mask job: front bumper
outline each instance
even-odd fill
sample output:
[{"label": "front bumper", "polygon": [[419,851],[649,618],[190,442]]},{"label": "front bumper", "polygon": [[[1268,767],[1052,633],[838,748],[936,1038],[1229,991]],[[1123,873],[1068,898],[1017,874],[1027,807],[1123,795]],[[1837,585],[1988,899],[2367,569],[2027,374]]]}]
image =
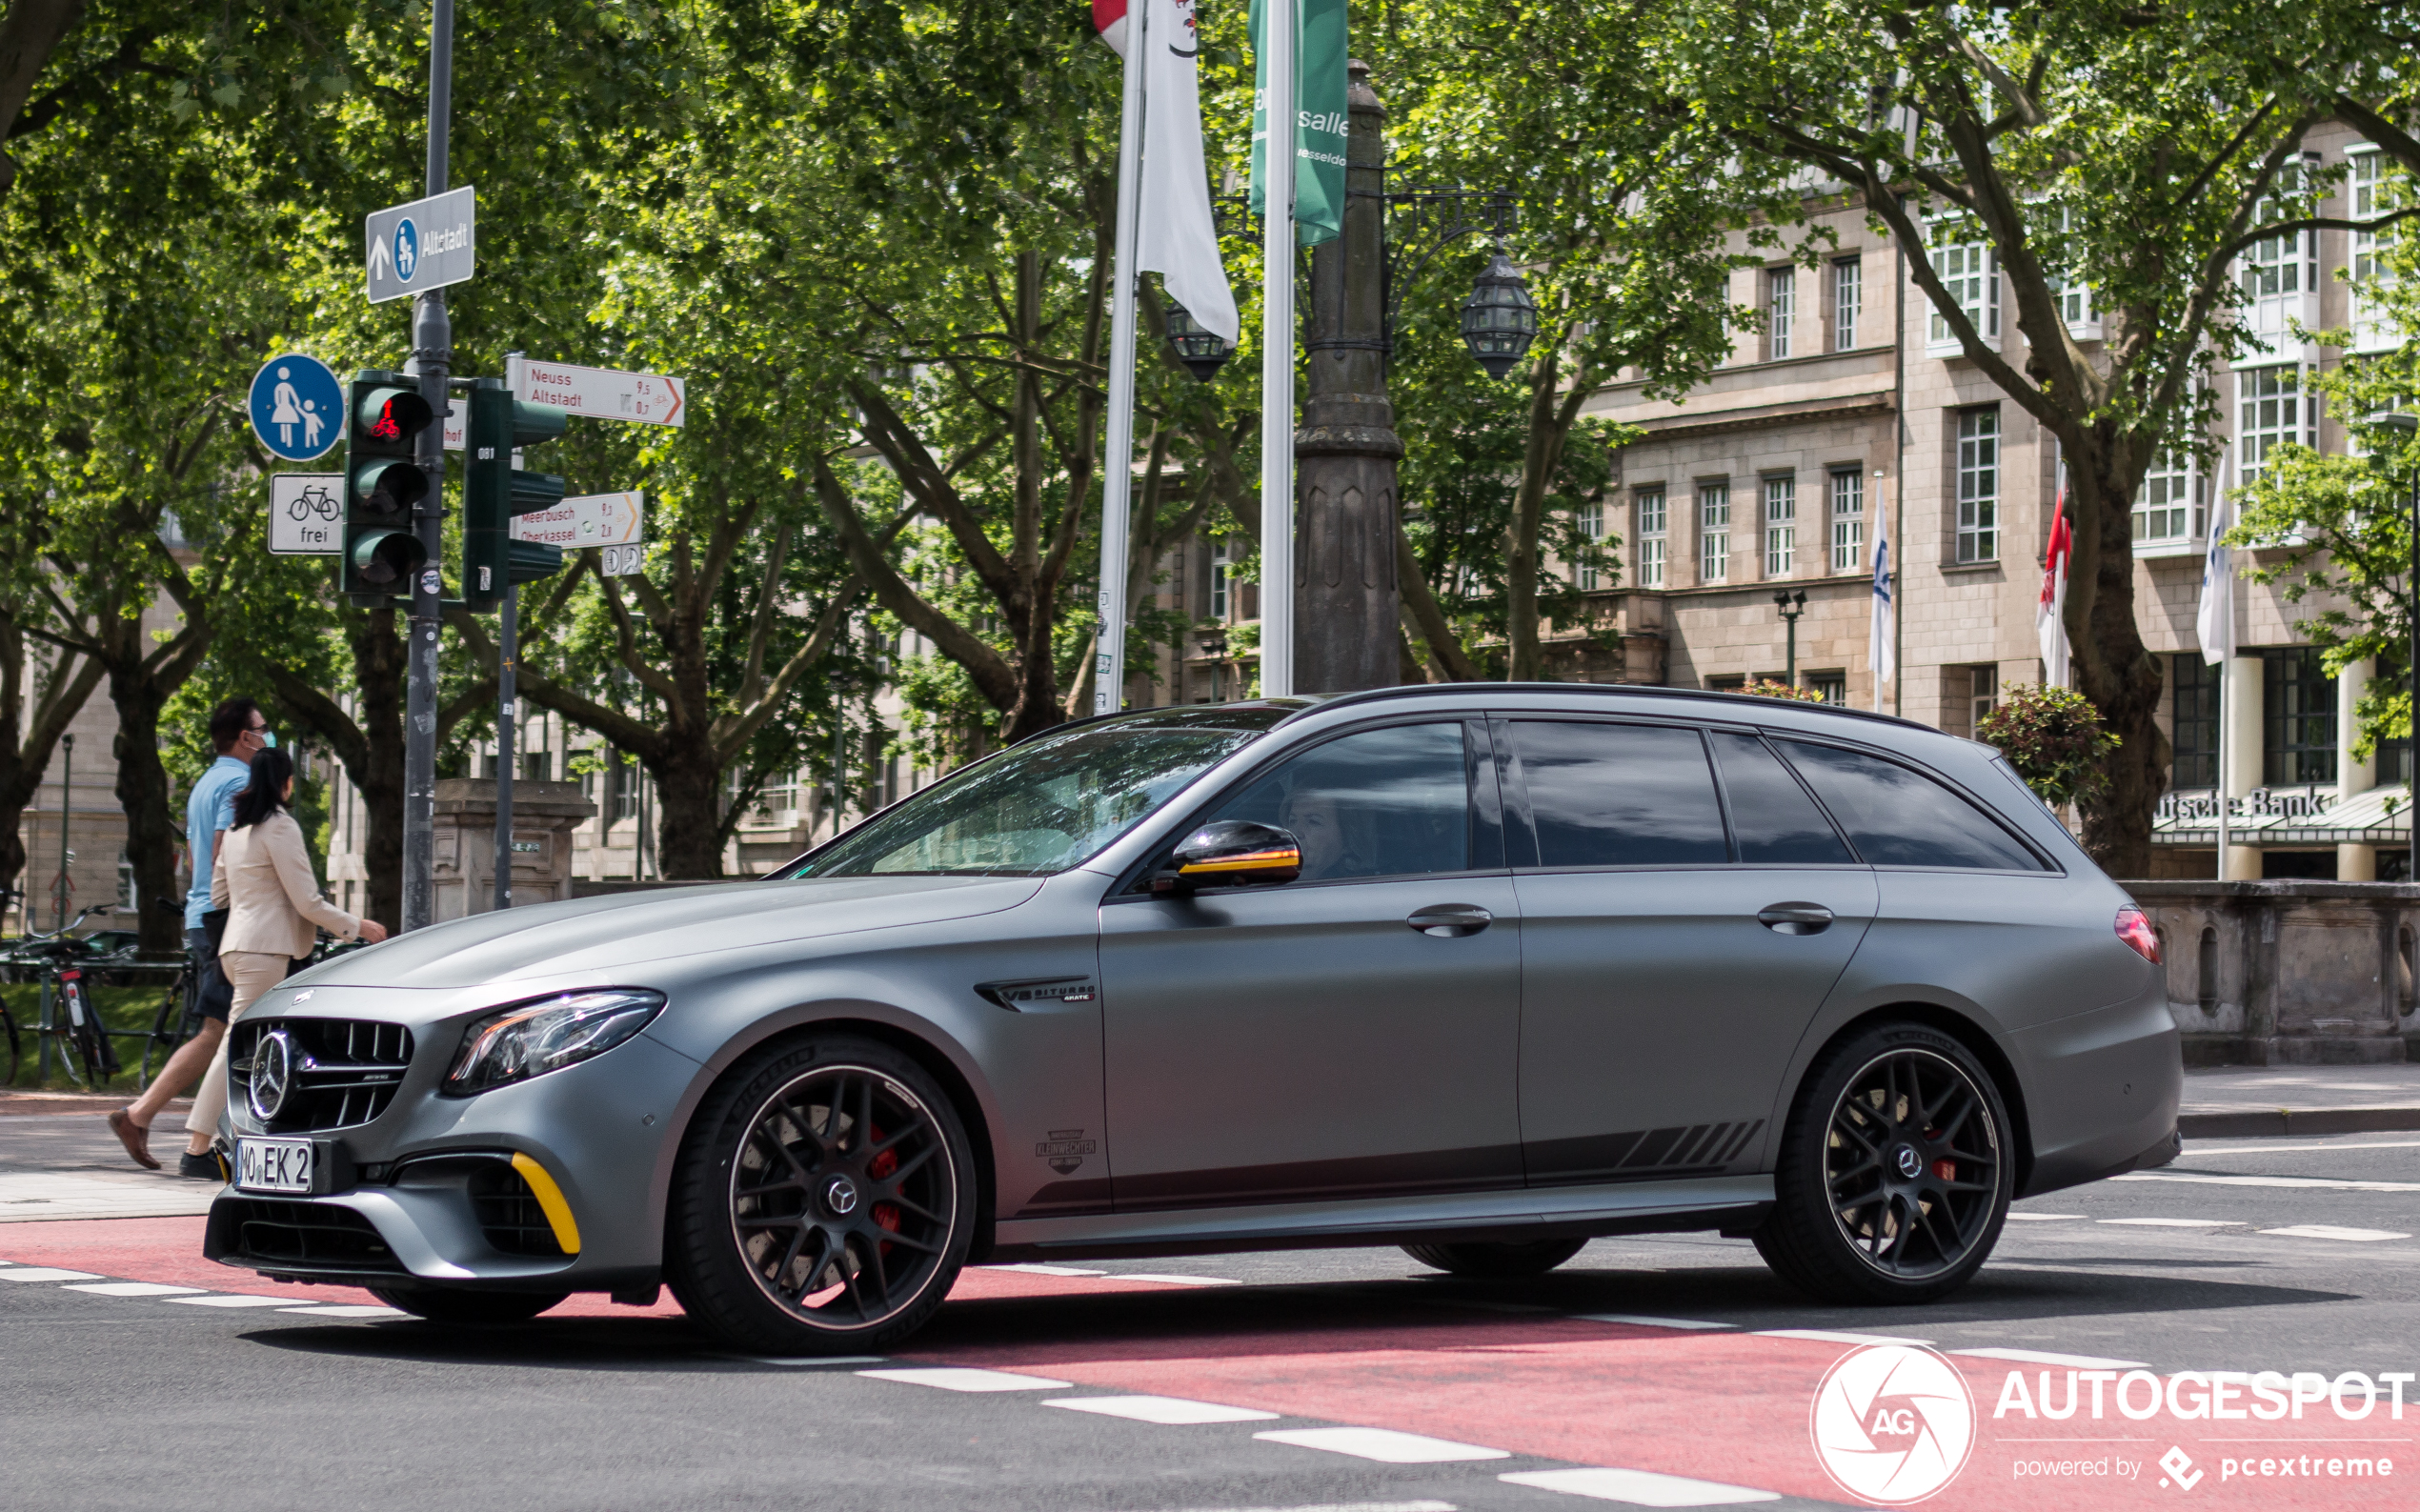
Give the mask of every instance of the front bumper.
[{"label": "front bumper", "polygon": [[[205,1257],[282,1280],[396,1287],[454,1286],[541,1291],[630,1291],[655,1284],[661,1266],[661,1197],[669,1130],[700,1066],[643,1034],[586,1063],[466,1099],[438,1096],[445,1057],[423,1048],[391,1106],[367,1123],[313,1137],[338,1144],[353,1184],[322,1196],[293,1197],[224,1190],[212,1204],[205,1238]],[[533,1181],[555,1188],[568,1226],[552,1223]],[[261,1134],[237,1098],[236,1133]],[[535,1164],[530,1177],[513,1168],[515,1156]]]}]

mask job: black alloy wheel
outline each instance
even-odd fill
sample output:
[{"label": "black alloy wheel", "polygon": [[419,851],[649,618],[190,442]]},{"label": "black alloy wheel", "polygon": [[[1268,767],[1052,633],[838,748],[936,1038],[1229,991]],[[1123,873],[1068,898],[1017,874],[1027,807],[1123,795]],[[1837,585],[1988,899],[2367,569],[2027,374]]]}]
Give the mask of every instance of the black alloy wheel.
[{"label": "black alloy wheel", "polygon": [[715,1130],[685,1152],[669,1278],[686,1310],[744,1347],[835,1352],[884,1345],[918,1328],[945,1297],[964,1260],[973,1226],[972,1159],[957,1112],[923,1069],[887,1045],[837,1038],[776,1054],[736,1073],[693,1127]]},{"label": "black alloy wheel", "polygon": [[1893,1303],[1927,1300],[1956,1288],[1979,1269],[1998,1238],[2012,1187],[2009,1121],[1994,1081],[1961,1042],[1925,1025],[1892,1024],[1864,1033],[1820,1060],[1786,1130],[1776,1179],[1777,1210],[1756,1237],[1761,1254],[1785,1280],[1825,1300]]},{"label": "black alloy wheel", "polygon": [[1540,1276],[1564,1263],[1586,1246],[1584,1238],[1518,1242],[1458,1242],[1402,1245],[1404,1252],[1420,1263],[1458,1276],[1478,1279],[1515,1279]]}]

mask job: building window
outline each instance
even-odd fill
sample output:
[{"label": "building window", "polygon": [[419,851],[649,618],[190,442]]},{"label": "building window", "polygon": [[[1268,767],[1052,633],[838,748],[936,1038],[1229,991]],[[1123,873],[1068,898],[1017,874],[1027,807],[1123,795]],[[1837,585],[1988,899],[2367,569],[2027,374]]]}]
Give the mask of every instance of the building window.
[{"label": "building window", "polygon": [[2274,786],[2333,783],[2336,779],[2336,680],[2326,674],[2321,651],[2309,646],[2263,650],[2264,673],[2265,783]]},{"label": "building window", "polygon": [[757,804],[758,812],[776,823],[787,825],[795,823],[797,807],[798,783],[797,768],[789,768],[769,775],[759,791]]},{"label": "building window", "polygon": [[1988,562],[1998,559],[1997,504],[1999,413],[1995,406],[1960,412],[1957,418],[1955,561],[1960,564]]},{"label": "building window", "polygon": [[1795,267],[1768,269],[1765,273],[1765,303],[1767,317],[1767,355],[1774,360],[1791,356],[1791,328],[1795,306]]},{"label": "building window", "polygon": [[1641,491],[1636,496],[1637,521],[1637,573],[1639,585],[1644,588],[1660,589],[1665,586],[1666,543],[1667,539],[1665,492],[1659,488]]},{"label": "building window", "polygon": [[1704,679],[1704,686],[1707,691],[1735,693],[1744,692],[1747,679],[1743,674],[1730,675],[1709,676]]},{"label": "building window", "polygon": [[1581,506],[1577,514],[1578,534],[1588,543],[1591,554],[1580,566],[1575,575],[1576,584],[1582,591],[1593,591],[1601,586],[1601,573],[1593,554],[1596,543],[1602,540],[1604,533],[1603,506],[1601,502],[1591,501]]},{"label": "building window", "polygon": [[1832,293],[1832,351],[1845,352],[1855,349],[1858,323],[1862,311],[1862,262],[1858,256],[1836,259],[1831,265]]},{"label": "building window", "polygon": [[[1937,222],[1932,232],[1931,261],[1937,276],[1949,292],[1954,303],[1986,340],[1996,340],[2000,333],[2000,310],[1996,252],[1970,221],[1961,218]],[[1960,340],[1943,314],[1936,310],[1928,318],[1928,347],[1957,350]]]},{"label": "building window", "polygon": [[[2384,256],[2393,232],[2353,232],[2349,272],[2352,281],[2353,352],[2390,351],[2400,343],[2396,327],[2375,297],[2377,291],[2393,277]],[[2397,207],[2397,199],[2387,180],[2387,159],[2373,148],[2348,152],[2348,182],[2353,218],[2366,219],[2390,212]]]},{"label": "building window", "polygon": [[1211,543],[1209,614],[1213,620],[1223,623],[1229,619],[1230,602],[1230,547],[1227,539],[1220,538]]},{"label": "building window", "polygon": [[541,751],[522,751],[520,760],[520,780],[535,782],[549,781],[553,779],[553,752]]},{"label": "building window", "polygon": [[2155,454],[2141,485],[2132,516],[2132,539],[2138,543],[2199,540],[2204,533],[2204,507],[2195,456],[2189,449],[2163,449]]},{"label": "building window", "polygon": [[1825,704],[1846,705],[1846,677],[1845,672],[1834,671],[1807,674],[1805,685],[1817,693]]},{"label": "building window", "polygon": [[2218,754],[2220,735],[2220,668],[2208,665],[2198,652],[2174,655],[2171,659],[2171,711],[2173,764],[2170,786],[2177,790],[2214,789],[2218,786]]},{"label": "building window", "polygon": [[1766,477],[1763,482],[1765,561],[1765,575],[1769,577],[1785,577],[1794,571],[1796,535],[1795,477],[1787,475]]},{"label": "building window", "polygon": [[1997,706],[1998,680],[1996,664],[1984,664],[1969,668],[1969,685],[1968,728],[1970,732],[1979,729],[1982,722]]},{"label": "building window", "polygon": [[605,754],[604,771],[606,797],[603,807],[609,824],[636,816],[638,775],[635,762],[622,753],[609,748]]},{"label": "building window", "polygon": [[[2238,275],[2249,302],[2239,316],[2245,330],[2258,338],[2255,350],[2281,355],[2300,345],[2289,326],[2297,317],[2315,324],[2316,311],[2307,308],[2305,296],[2316,290],[2316,232],[2299,231],[2262,238],[2244,252],[2238,263]],[[2267,198],[2254,210],[2254,222],[2272,220],[2295,212],[2291,204]],[[2289,194],[2298,192],[2301,175],[2290,163],[2280,175],[2280,187]]]},{"label": "building window", "polygon": [[1856,572],[1863,568],[1865,528],[1863,469],[1846,468],[1832,471],[1830,477],[1831,568],[1836,572]]},{"label": "building window", "polygon": [[1700,581],[1706,584],[1720,584],[1726,581],[1730,543],[1729,537],[1730,507],[1727,481],[1701,484],[1698,491],[1701,538]]},{"label": "building window", "polygon": [[2245,370],[2237,373],[2238,399],[2238,481],[2248,484],[2265,466],[2267,458],[2276,446],[2293,442],[2316,448],[2316,407],[2300,387],[2300,369],[2292,363]]},{"label": "building window", "polygon": [[[2102,333],[2099,313],[2094,306],[2091,287],[2085,282],[2053,274],[2046,280],[2060,309],[2062,320],[2069,329],[2070,334],[2079,339],[2098,339]],[[2065,244],[2072,223],[2072,210],[2063,206],[2058,210],[2055,231],[2061,244],[2059,254],[2066,255]]]}]

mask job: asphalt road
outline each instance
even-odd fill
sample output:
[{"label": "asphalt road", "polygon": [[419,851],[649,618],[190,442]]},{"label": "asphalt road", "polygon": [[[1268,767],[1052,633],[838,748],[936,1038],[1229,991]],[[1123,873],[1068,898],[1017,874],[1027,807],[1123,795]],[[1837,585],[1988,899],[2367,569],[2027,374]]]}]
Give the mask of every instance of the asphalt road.
[{"label": "asphalt road", "polygon": [[[1919,1340],[1949,1354],[1984,1419],[1968,1466],[1929,1507],[2099,1507],[2174,1502],[2156,1462],[2173,1446],[2193,1461],[2194,1501],[2269,1507],[2409,1506],[2420,1500],[2420,1387],[2352,1419],[2315,1400],[2300,1420],[2220,1424],[1993,1414],[2011,1372],[2052,1387],[2069,1371],[2388,1373],[2420,1368],[2420,1134],[2193,1142],[2174,1167],[2021,1203],[1992,1264],[1961,1295],[1924,1309],[1845,1310],[1810,1306],[1769,1277],[1746,1243],[1704,1235],[1600,1241],[1542,1280],[1481,1284],[1436,1276],[1391,1249],[1210,1258],[972,1272],[933,1326],[888,1361],[775,1362],[718,1354],[665,1304],[644,1316],[591,1299],[524,1327],[468,1333],[381,1315],[292,1310],[361,1299],[272,1286],[194,1259],[190,1217],[0,1224],[0,1507],[353,1507],[1006,1509],[1389,1508],[1403,1512],[1641,1504],[1860,1505],[1825,1477],[1809,1443],[1808,1406],[1825,1373],[1866,1337]],[[2255,1452],[2397,1458],[2390,1479],[2249,1479],[2216,1472],[2249,1446]],[[0,1166],[75,1171],[91,1127],[10,1119],[0,1132]],[[2087,1466],[2081,1479],[2017,1473],[2041,1455]]]}]

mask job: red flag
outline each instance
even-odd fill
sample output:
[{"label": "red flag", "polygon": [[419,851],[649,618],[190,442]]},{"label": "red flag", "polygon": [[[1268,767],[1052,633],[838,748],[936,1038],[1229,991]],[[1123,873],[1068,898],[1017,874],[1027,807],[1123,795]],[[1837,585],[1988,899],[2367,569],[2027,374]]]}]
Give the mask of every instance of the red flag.
[{"label": "red flag", "polygon": [[1093,22],[1099,36],[1123,59],[1125,53],[1127,0],[1091,0]]},{"label": "red flag", "polygon": [[2054,505],[2054,517],[2045,562],[2045,575],[2037,610],[2037,632],[2044,664],[2043,682],[2052,686],[2066,687],[2069,678],[2071,650],[2064,621],[2064,606],[2067,589],[2073,534],[2065,512],[2065,494],[2063,490]]}]

